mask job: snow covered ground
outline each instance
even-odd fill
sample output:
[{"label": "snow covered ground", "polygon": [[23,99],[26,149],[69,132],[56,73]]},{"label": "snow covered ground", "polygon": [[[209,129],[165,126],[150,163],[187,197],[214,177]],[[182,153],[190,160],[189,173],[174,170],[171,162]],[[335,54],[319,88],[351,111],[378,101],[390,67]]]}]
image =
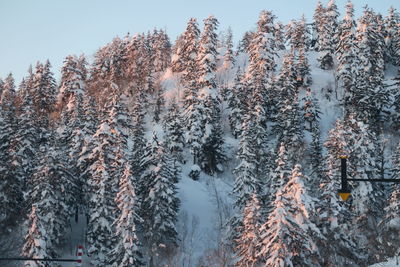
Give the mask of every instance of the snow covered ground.
[{"label": "snow covered ground", "polygon": [[375,264],[370,266],[371,267],[389,267],[400,266],[400,257],[395,257],[388,260],[388,261]]}]

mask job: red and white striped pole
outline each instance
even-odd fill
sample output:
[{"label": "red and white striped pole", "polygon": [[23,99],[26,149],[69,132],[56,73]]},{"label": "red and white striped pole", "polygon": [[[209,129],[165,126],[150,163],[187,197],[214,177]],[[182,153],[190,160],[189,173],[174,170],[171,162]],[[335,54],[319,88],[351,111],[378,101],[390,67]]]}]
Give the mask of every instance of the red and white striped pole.
[{"label": "red and white striped pole", "polygon": [[83,247],[82,245],[78,245],[77,256],[77,265],[75,266],[80,267],[82,267],[82,261],[83,251]]}]

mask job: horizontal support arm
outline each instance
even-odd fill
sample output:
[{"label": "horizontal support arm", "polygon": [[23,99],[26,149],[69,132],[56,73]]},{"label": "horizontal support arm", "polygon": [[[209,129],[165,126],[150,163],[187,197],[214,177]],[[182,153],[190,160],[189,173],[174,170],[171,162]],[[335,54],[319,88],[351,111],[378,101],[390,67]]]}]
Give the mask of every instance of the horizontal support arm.
[{"label": "horizontal support arm", "polygon": [[60,259],[54,258],[56,259],[44,258],[33,258],[15,257],[10,257],[8,258],[0,258],[0,261],[5,261],[3,260],[12,261],[40,261],[61,262],[76,262],[79,260],[75,259]]},{"label": "horizontal support arm", "polygon": [[347,181],[356,181],[373,182],[381,182],[396,183],[400,183],[400,179],[347,179]]}]

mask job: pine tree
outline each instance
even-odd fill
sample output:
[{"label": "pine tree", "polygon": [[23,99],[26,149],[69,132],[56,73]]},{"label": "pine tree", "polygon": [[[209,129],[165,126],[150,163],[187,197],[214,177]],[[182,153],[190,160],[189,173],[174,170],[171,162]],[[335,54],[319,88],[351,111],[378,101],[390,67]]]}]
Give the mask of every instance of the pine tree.
[{"label": "pine tree", "polygon": [[200,32],[197,22],[196,18],[191,18],[188,23],[185,31],[180,39],[179,45],[176,49],[175,53],[172,57],[171,67],[174,72],[179,72],[186,71],[193,60],[195,60],[197,56],[197,44]]},{"label": "pine tree", "polygon": [[393,128],[398,129],[400,126],[400,101],[399,103],[400,97],[400,71],[398,71],[396,76],[393,80],[393,87],[392,92],[394,101],[393,102],[393,107],[394,111],[391,115],[392,127],[395,127]]},{"label": "pine tree", "polygon": [[222,130],[220,124],[220,102],[216,85],[215,77],[217,53],[216,49],[217,43],[217,36],[215,32],[218,25],[217,19],[211,16],[204,20],[204,27],[199,44],[198,55],[197,59],[198,73],[199,101],[197,108],[201,116],[200,120],[202,133],[201,140],[201,145],[198,157],[199,165],[207,174],[212,174],[218,171],[222,171],[222,164],[225,160],[225,156],[222,148],[223,144]]},{"label": "pine tree", "polygon": [[[144,107],[143,98],[144,97],[141,91],[137,91],[135,96],[133,105],[133,109],[131,114],[132,126],[132,142],[133,142],[130,161],[131,162],[133,175],[137,181],[138,180],[142,170],[141,167],[141,159],[145,151],[146,141],[144,136],[145,132],[144,126],[145,122],[144,119],[145,115],[145,111]],[[137,191],[138,195],[141,193]]]},{"label": "pine tree", "polygon": [[[358,146],[355,143],[357,139],[352,132],[350,127],[350,123],[345,124],[343,121],[337,121],[334,129],[330,131],[327,139],[324,145],[328,150],[328,154],[325,165],[326,171],[322,178],[319,192],[321,201],[317,209],[322,216],[319,218],[322,231],[328,240],[335,240],[335,243],[330,242],[329,244],[324,243],[320,244],[321,250],[321,254],[325,259],[325,264],[359,264],[366,259],[361,247],[357,247],[354,235],[351,235],[350,226],[346,222],[353,221],[354,215],[350,212],[349,207],[339,200],[335,191],[340,187],[339,180],[340,182],[340,156],[344,155],[348,155],[348,173],[349,177],[359,177],[354,172],[354,166],[358,165],[352,162],[357,161],[357,153],[353,153],[351,150]],[[345,119],[355,125],[354,117],[351,116]],[[338,255],[338,251],[345,252]]]},{"label": "pine tree", "polygon": [[260,262],[259,258],[256,256],[259,250],[260,239],[259,239],[261,223],[262,214],[261,213],[261,204],[257,196],[254,192],[247,202],[243,212],[243,219],[242,226],[238,229],[239,235],[238,239],[236,241],[237,246],[235,247],[236,253],[239,258],[235,265],[235,266],[242,267],[257,266]]},{"label": "pine tree", "polygon": [[[69,206],[74,202],[72,176],[68,171],[61,160],[61,153],[57,148],[53,147],[55,143],[50,143],[50,148],[40,147],[41,155],[41,159],[32,177],[33,186],[29,194],[28,204],[33,205],[37,207],[37,215],[41,217],[42,222],[47,234],[48,253],[53,256],[57,256],[56,247],[60,246],[64,242],[65,232],[68,226],[70,218]],[[54,142],[52,135],[49,139]]]},{"label": "pine tree", "polygon": [[159,32],[155,31],[153,38],[155,39],[154,42],[153,46],[154,56],[154,64],[153,62],[155,74],[156,73],[160,73],[167,69],[167,68],[170,64],[171,60],[171,44],[168,35],[162,30],[157,31]]},{"label": "pine tree", "polygon": [[296,73],[294,61],[294,57],[293,53],[288,53],[283,57],[282,67],[278,76],[277,77],[274,88],[273,93],[271,97],[271,101],[274,105],[274,109],[273,111],[275,116],[273,120],[278,121],[275,126],[275,132],[278,133],[281,131],[282,126],[280,126],[279,118],[279,109],[283,108],[284,104],[283,102],[288,100],[292,103],[296,94]]},{"label": "pine tree", "polygon": [[259,17],[258,26],[258,30],[254,35],[248,48],[249,52],[249,65],[246,76],[247,85],[250,87],[246,93],[250,93],[255,90],[264,91],[267,82],[276,68],[276,64],[274,58],[276,54],[276,50],[274,36],[274,22],[275,16],[269,11],[262,11]]},{"label": "pine tree", "polygon": [[278,150],[274,168],[271,172],[270,177],[271,183],[270,181],[270,186],[268,192],[268,197],[266,201],[267,207],[269,209],[273,202],[276,194],[288,181],[292,166],[290,161],[289,163],[289,157],[287,149],[285,143],[281,143]]},{"label": "pine tree", "polygon": [[304,107],[303,105],[304,110],[303,117],[306,122],[306,130],[313,132],[313,128],[318,128],[321,111],[319,106],[318,99],[312,96],[311,88],[308,87],[306,91],[306,95],[303,99]]},{"label": "pine tree", "polygon": [[91,164],[88,169],[89,173],[88,182],[88,188],[90,196],[89,203],[88,243],[89,245],[88,252],[92,257],[93,264],[106,264],[107,260],[106,256],[110,252],[111,248],[115,241],[112,235],[114,231],[112,225],[116,217],[114,213],[115,207],[116,209],[114,200],[117,189],[115,179],[121,175],[124,156],[123,142],[120,135],[120,130],[116,124],[117,114],[115,107],[112,107],[107,118],[103,119],[97,130],[92,140],[94,148],[89,158]]},{"label": "pine tree", "polygon": [[233,36],[231,28],[229,27],[227,31],[226,42],[226,50],[224,56],[224,61],[223,65],[225,69],[229,69],[233,67],[235,63],[235,60],[233,50]]},{"label": "pine tree", "polygon": [[91,166],[92,176],[89,182],[90,190],[89,208],[88,229],[87,237],[88,247],[88,253],[91,257],[91,261],[95,266],[102,265],[107,263],[107,256],[114,244],[113,232],[114,232],[112,225],[115,219],[114,213],[115,205],[113,202],[113,196],[114,196],[111,182],[112,178],[107,170],[108,168],[104,154],[100,154],[94,164]]},{"label": "pine tree", "polygon": [[[399,185],[395,184],[392,187],[392,191],[388,200],[388,204],[385,208],[385,213],[380,224],[380,233],[382,237],[382,248],[385,253],[384,254],[389,257],[396,254],[398,250],[398,245],[400,241],[398,234],[397,234],[399,226],[399,219],[400,190]],[[398,177],[398,175],[395,176]]]},{"label": "pine tree", "polygon": [[[48,258],[50,257],[48,251],[50,244],[48,244],[48,234],[44,227],[44,223],[41,219],[41,216],[37,214],[39,209],[33,204],[29,217],[30,225],[29,231],[25,237],[25,242],[22,251],[22,255],[27,257]],[[31,261],[26,261],[23,266],[38,267],[50,267],[50,262]]]},{"label": "pine tree", "polygon": [[353,4],[349,1],[346,5],[346,14],[342,21],[339,25],[338,32],[338,36],[339,40],[336,49],[336,53],[338,62],[337,71],[337,79],[340,81],[341,85],[344,89],[344,97],[343,101],[345,106],[348,106],[350,104],[353,97],[352,95],[354,90],[353,86],[355,85],[356,66],[357,62],[356,56],[355,35],[355,30],[354,11]]},{"label": "pine tree", "polygon": [[262,242],[260,251],[258,256],[261,256],[266,266],[320,266],[318,259],[319,254],[316,245],[316,239],[320,233],[317,227],[312,221],[311,213],[314,208],[313,205],[314,200],[308,195],[307,188],[305,184],[305,177],[301,174],[299,165],[296,165],[291,173],[290,179],[284,187],[278,190],[275,200],[273,204],[274,208],[268,218],[266,223],[260,228]]},{"label": "pine tree", "polygon": [[389,7],[388,14],[384,21],[385,31],[385,43],[386,47],[385,52],[385,62],[390,63],[394,65],[399,65],[400,61],[398,58],[399,54],[400,41],[400,37],[398,37],[398,33],[400,30],[399,22],[400,24],[400,17],[398,13],[393,7]]},{"label": "pine tree", "polygon": [[277,98],[277,112],[275,128],[274,130],[278,137],[279,145],[282,141],[292,157],[288,160],[292,163],[300,158],[298,155],[301,151],[303,144],[303,136],[304,134],[302,130],[303,126],[300,117],[300,109],[298,101],[298,93],[295,88],[294,81],[293,54],[287,54],[284,59],[283,65],[276,84],[277,88],[277,94],[280,98]]},{"label": "pine tree", "polygon": [[155,92],[154,111],[154,116],[153,118],[154,122],[158,123],[160,120],[161,114],[165,105],[164,93],[164,89],[160,86],[157,86],[156,92]]},{"label": "pine tree", "polygon": [[383,37],[381,33],[378,29],[377,17],[372,10],[365,8],[363,15],[359,20],[356,37],[357,41],[357,55],[359,60],[356,84],[352,107],[355,113],[365,120],[370,125],[376,126],[374,130],[377,133],[384,119],[382,111],[384,110],[388,103],[388,95],[384,86],[383,85],[384,69],[383,46]]},{"label": "pine tree", "polygon": [[274,29],[275,44],[277,51],[286,49],[285,48],[285,37],[284,39],[285,32],[284,34],[285,29],[284,25],[280,22],[276,22],[274,26],[275,30]]},{"label": "pine tree", "polygon": [[320,51],[320,39],[322,34],[323,28],[323,21],[324,17],[325,9],[322,4],[319,0],[316,7],[314,11],[313,20],[314,20],[313,27],[313,35],[311,43],[311,47],[313,47],[315,51]]},{"label": "pine tree", "polygon": [[335,5],[335,0],[330,0],[328,3],[326,8],[322,14],[321,20],[318,23],[320,24],[316,26],[319,27],[318,50],[320,53],[319,62],[320,60],[320,67],[323,69],[331,69],[334,63],[333,61],[336,44],[336,40],[335,37],[338,24],[337,19],[339,15],[336,4]]},{"label": "pine tree", "polygon": [[395,38],[392,43],[394,43],[394,52],[393,52],[395,56],[397,61],[396,60],[396,65],[399,66],[400,64],[400,38],[399,36],[400,28],[398,25],[397,30],[397,34],[395,34]]},{"label": "pine tree", "polygon": [[291,21],[286,27],[286,38],[288,41],[290,45],[292,50],[296,50],[298,51],[302,50],[307,51],[309,46],[310,40],[309,31],[307,27],[305,17],[303,16],[301,20],[297,21]]},{"label": "pine tree", "polygon": [[258,159],[256,152],[255,142],[251,133],[253,126],[251,119],[247,117],[243,125],[243,130],[239,144],[237,155],[239,162],[238,166],[233,171],[236,177],[233,192],[237,197],[235,202],[235,206],[239,212],[242,211],[246,204],[250,199],[253,194],[261,195],[262,189],[262,185],[260,180],[258,171],[259,165]]},{"label": "pine tree", "polygon": [[37,163],[37,159],[36,154],[38,150],[38,129],[35,122],[37,121],[34,110],[32,98],[30,89],[24,95],[20,109],[20,113],[17,120],[17,128],[14,136],[12,145],[13,149],[12,155],[13,155],[12,161],[14,162],[15,168],[15,176],[20,181],[23,191],[28,191],[27,185],[28,187],[29,176],[30,178]]},{"label": "pine tree", "polygon": [[267,122],[271,120],[270,114],[273,109],[272,96],[274,89],[274,73],[276,66],[274,58],[276,54],[276,50],[274,38],[274,15],[269,11],[262,11],[259,18],[257,31],[254,35],[249,47],[250,60],[245,79],[245,88],[248,88],[242,93],[248,98],[241,100],[242,104],[247,104],[247,108],[246,112],[251,118],[253,125],[252,135],[256,143],[256,154],[261,159],[260,166],[265,170],[258,169],[259,174],[261,174],[265,177],[269,158],[267,150]]},{"label": "pine tree", "polygon": [[307,54],[305,49],[300,49],[299,52],[296,64],[295,63],[296,75],[296,87],[300,89],[301,88],[306,88],[306,87],[311,85],[312,84],[312,80],[310,66],[307,58]]},{"label": "pine tree", "polygon": [[320,124],[317,124],[316,126],[312,128],[311,132],[312,136],[312,140],[309,146],[310,156],[309,154],[309,159],[308,163],[310,164],[313,176],[312,175],[313,179],[311,182],[311,188],[316,190],[313,192],[317,192],[320,184],[321,178],[323,174],[323,151],[321,139],[321,131],[318,125]]},{"label": "pine tree", "polygon": [[234,85],[231,90],[229,94],[228,101],[228,105],[231,110],[229,117],[229,121],[232,133],[235,138],[238,138],[241,134],[242,130],[242,126],[246,112],[246,100],[247,96],[245,94],[245,90],[243,82],[243,75],[239,67],[234,81]]},{"label": "pine tree", "polygon": [[109,259],[110,259],[109,264],[112,266],[143,266],[142,256],[140,250],[140,243],[137,236],[137,224],[142,222],[142,219],[137,215],[138,207],[137,198],[135,193],[134,182],[130,165],[126,163],[124,172],[119,181],[119,191],[115,199],[118,209],[118,216],[114,223],[116,229],[115,236],[117,243],[114,249],[110,252]]},{"label": "pine tree", "polygon": [[[83,94],[85,90],[85,83],[86,69],[85,65],[80,64],[83,61],[75,56],[70,55],[64,60],[64,64],[61,70],[61,84],[59,90],[59,94],[58,99],[62,109],[70,100],[72,97],[76,97]],[[71,109],[69,106],[67,109]]]},{"label": "pine tree", "polygon": [[93,96],[92,98],[87,92],[83,97],[83,108],[82,129],[76,129],[73,140],[72,140],[70,156],[76,160],[76,169],[79,174],[79,177],[75,177],[80,180],[81,186],[81,194],[77,196],[83,204],[84,207],[88,207],[90,195],[89,194],[88,181],[90,178],[90,167],[93,162],[92,158],[90,157],[93,149],[95,148],[95,144],[93,140],[93,136],[97,130],[98,122],[98,117],[97,110],[95,104]]},{"label": "pine tree", "polygon": [[147,150],[142,161],[144,171],[141,178],[142,186],[142,204],[141,208],[142,216],[144,220],[143,227],[145,234],[146,241],[149,251],[149,265],[152,266],[157,263],[157,256],[166,248],[176,246],[177,231],[176,230],[177,214],[179,207],[179,200],[176,195],[177,189],[174,183],[175,177],[173,177],[173,172],[170,167],[171,166],[163,145],[158,142],[156,135],[153,135],[152,143],[150,144],[151,150]]},{"label": "pine tree", "polygon": [[185,138],[188,145],[189,143],[190,152],[193,156],[193,165],[199,163],[199,157],[201,148],[202,140],[201,141],[202,135],[201,114],[199,108],[198,109],[199,101],[197,98],[193,98],[193,103],[191,107],[186,114],[186,123],[188,127]]},{"label": "pine tree", "polygon": [[16,174],[16,163],[12,160],[16,157],[16,152],[13,145],[17,128],[15,101],[15,89],[14,80],[12,74],[9,74],[4,83],[4,88],[0,103],[0,185],[0,199],[4,204],[0,209],[0,225],[4,227],[14,224],[22,209],[22,193],[21,182],[22,182]]},{"label": "pine tree", "polygon": [[68,56],[65,60],[61,71],[62,75],[58,98],[60,111],[61,109],[61,122],[58,129],[59,135],[59,142],[63,149],[62,153],[67,155],[66,161],[69,167],[69,172],[73,175],[74,179],[73,182],[75,191],[70,193],[75,196],[78,203],[74,203],[70,211],[71,214],[75,212],[75,206],[80,205],[83,201],[84,198],[82,188],[84,183],[80,176],[79,163],[79,156],[85,144],[85,138],[88,134],[92,135],[94,132],[88,133],[86,132],[84,122],[84,99],[86,91],[86,69],[84,57],[78,58],[75,56]]},{"label": "pine tree", "polygon": [[0,78],[0,102],[1,100],[1,96],[3,92],[4,88],[4,83],[3,79]]},{"label": "pine tree", "polygon": [[0,104],[1,104],[3,110],[6,111],[14,112],[15,108],[15,99],[16,95],[15,86],[15,82],[12,73],[10,73],[6,78],[3,83],[2,86],[2,91]]},{"label": "pine tree", "polygon": [[57,92],[56,82],[53,74],[50,69],[52,64],[47,60],[45,64],[37,63],[32,85],[33,97],[33,102],[35,109],[37,115],[38,121],[43,129],[47,129],[49,126],[49,116],[55,109],[56,100]]},{"label": "pine tree", "polygon": [[175,99],[173,99],[168,111],[164,118],[164,127],[166,135],[166,145],[169,152],[173,154],[176,159],[183,164],[184,160],[182,154],[184,146],[184,135],[182,122],[182,117],[180,114],[180,110],[177,104]]}]

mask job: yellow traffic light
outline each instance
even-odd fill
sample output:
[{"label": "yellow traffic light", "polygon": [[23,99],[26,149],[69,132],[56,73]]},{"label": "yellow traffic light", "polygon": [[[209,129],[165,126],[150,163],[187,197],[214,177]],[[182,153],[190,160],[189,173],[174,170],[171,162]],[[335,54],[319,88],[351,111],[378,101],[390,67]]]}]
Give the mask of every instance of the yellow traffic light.
[{"label": "yellow traffic light", "polygon": [[350,192],[340,192],[338,193],[341,198],[343,201],[347,201],[347,200],[351,194]]}]

